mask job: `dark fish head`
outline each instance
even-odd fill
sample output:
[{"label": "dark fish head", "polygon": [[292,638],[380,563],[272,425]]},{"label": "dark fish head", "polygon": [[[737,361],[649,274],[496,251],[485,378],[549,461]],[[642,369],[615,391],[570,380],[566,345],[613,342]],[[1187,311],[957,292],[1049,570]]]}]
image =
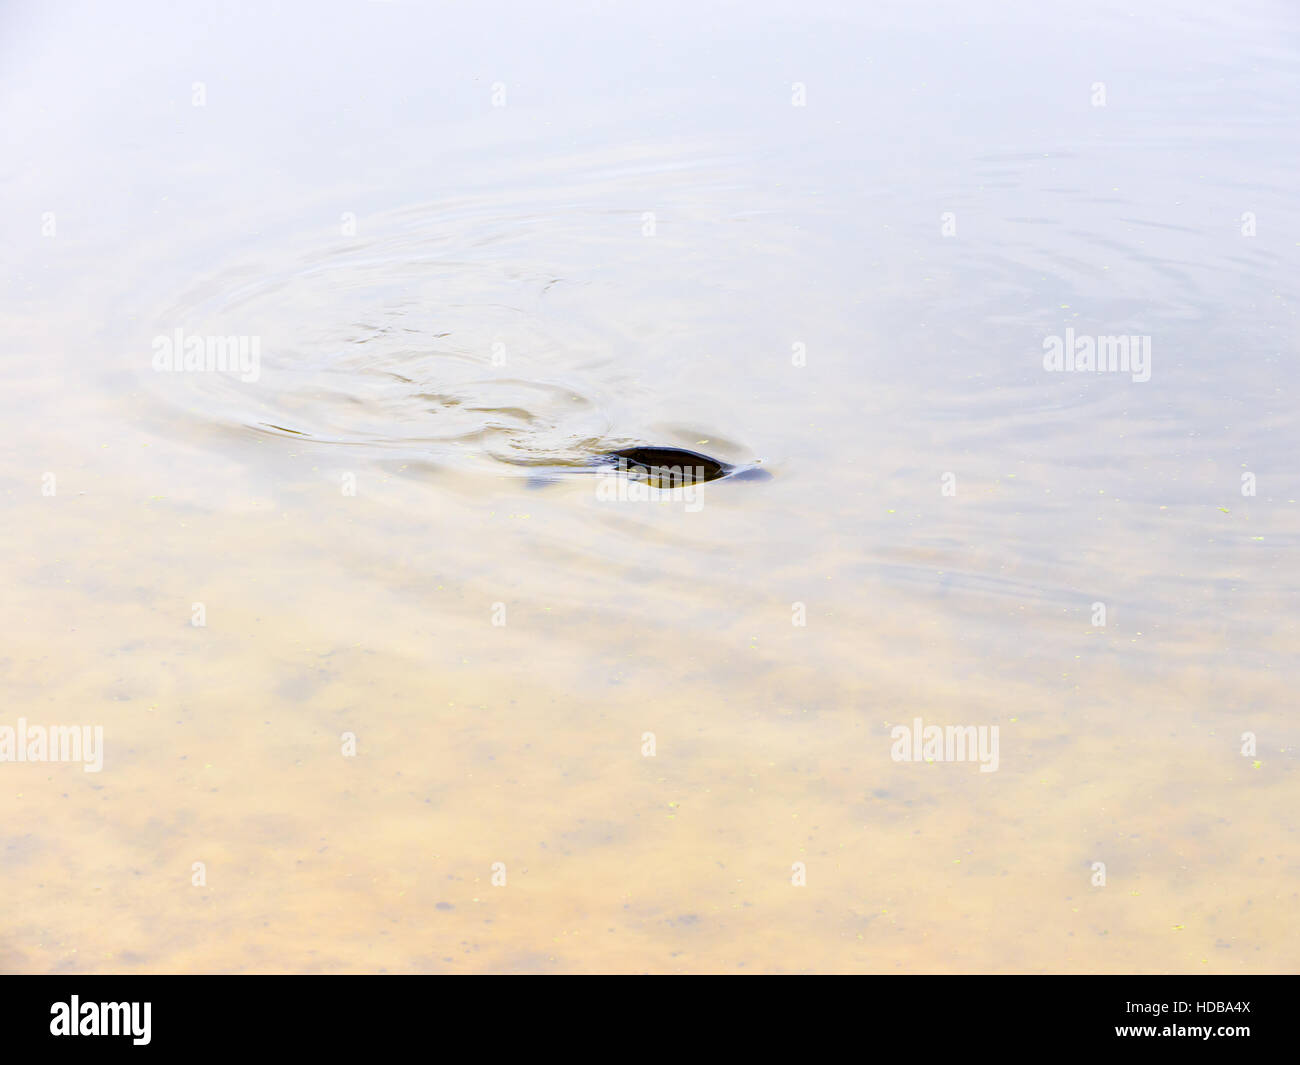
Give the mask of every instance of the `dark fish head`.
[{"label": "dark fish head", "polygon": [[726,478],[755,481],[764,481],[772,479],[772,474],[757,464],[736,466],[687,449],[666,447],[637,446],[603,453],[597,460],[600,465],[622,469],[631,477],[646,480],[661,487],[683,486]]},{"label": "dark fish head", "polygon": [[630,475],[649,480],[663,486],[696,484],[726,477],[734,470],[733,466],[702,454],[685,449],[657,447],[632,447],[604,453],[604,463],[626,470]]}]

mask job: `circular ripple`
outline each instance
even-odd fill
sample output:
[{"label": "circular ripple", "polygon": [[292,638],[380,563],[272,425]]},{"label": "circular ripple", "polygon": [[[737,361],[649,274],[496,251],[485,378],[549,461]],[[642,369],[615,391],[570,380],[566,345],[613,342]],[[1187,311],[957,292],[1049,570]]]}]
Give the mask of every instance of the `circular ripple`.
[{"label": "circular ripple", "polygon": [[[461,454],[484,454],[512,464],[579,463],[610,436],[618,403],[627,401],[637,386],[614,359],[636,349],[635,332],[622,327],[616,298],[585,276],[601,243],[601,217],[575,210],[568,216],[540,213],[495,218],[463,205],[405,210],[369,227],[376,235],[330,248],[318,248],[287,262],[257,261],[228,270],[193,287],[156,319],[162,334],[206,337],[248,337],[260,355],[256,379],[229,372],[153,374],[148,384],[191,416],[242,430],[448,461]],[[551,263],[537,262],[533,247],[541,243],[562,249]]]}]

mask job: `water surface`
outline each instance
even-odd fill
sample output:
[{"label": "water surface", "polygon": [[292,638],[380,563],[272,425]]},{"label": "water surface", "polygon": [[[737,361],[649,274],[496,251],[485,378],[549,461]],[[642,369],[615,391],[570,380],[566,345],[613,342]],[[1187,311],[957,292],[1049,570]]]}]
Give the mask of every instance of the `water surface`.
[{"label": "water surface", "polygon": [[[0,19],[0,113],[12,148],[4,160],[2,533],[5,724],[102,725],[105,765],[0,764],[3,971],[1294,972],[1297,592],[1296,233],[1297,18],[1289,4],[1250,0],[1244,6],[1008,4],[655,5],[644,12],[334,2],[234,13],[203,5],[10,5]],[[536,486],[533,470],[578,468],[593,452],[649,443],[764,465],[770,481],[707,483],[696,501],[601,498],[590,475]],[[999,729],[999,765],[892,759],[891,728],[915,721]],[[1075,335],[1149,337],[1150,376],[1045,371],[1045,338]],[[159,337],[255,339],[257,373],[155,371]]]}]

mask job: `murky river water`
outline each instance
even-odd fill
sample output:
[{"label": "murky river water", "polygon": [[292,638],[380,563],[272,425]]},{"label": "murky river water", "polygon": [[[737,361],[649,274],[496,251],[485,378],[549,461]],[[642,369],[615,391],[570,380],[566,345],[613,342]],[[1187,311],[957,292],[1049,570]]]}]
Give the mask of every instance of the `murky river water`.
[{"label": "murky river water", "polygon": [[[232,13],[200,5],[8,5],[0,19],[4,287],[0,715],[0,970],[23,972],[239,971],[1245,972],[1296,970],[1299,423],[1296,416],[1300,18],[1288,2],[1111,4],[645,5],[644,12],[335,2]],[[774,474],[649,498],[582,467],[595,452],[641,443],[686,447]],[[67,725],[102,729],[101,767],[37,756],[34,736]],[[967,749],[926,743],[932,728],[966,727]]]}]

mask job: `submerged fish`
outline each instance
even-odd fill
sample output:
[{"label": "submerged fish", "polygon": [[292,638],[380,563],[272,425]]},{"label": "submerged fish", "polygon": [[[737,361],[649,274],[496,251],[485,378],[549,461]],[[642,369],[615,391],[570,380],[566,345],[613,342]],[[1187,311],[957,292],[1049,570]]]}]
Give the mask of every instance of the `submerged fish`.
[{"label": "submerged fish", "polygon": [[748,479],[767,479],[772,475],[756,466],[737,467],[700,453],[680,448],[642,446],[611,451],[602,454],[603,464],[627,470],[633,476],[639,475],[653,480],[682,483],[697,483],[735,476],[755,475]]},{"label": "submerged fish", "polygon": [[[613,470],[626,473],[629,478],[643,481],[652,486],[662,488],[680,487],[727,478],[746,480],[769,480],[773,475],[756,464],[737,466],[688,449],[669,447],[638,446],[603,452],[597,455],[584,467],[571,467],[566,472],[581,470]],[[535,475],[529,478],[530,488],[553,482],[555,478]]]}]

